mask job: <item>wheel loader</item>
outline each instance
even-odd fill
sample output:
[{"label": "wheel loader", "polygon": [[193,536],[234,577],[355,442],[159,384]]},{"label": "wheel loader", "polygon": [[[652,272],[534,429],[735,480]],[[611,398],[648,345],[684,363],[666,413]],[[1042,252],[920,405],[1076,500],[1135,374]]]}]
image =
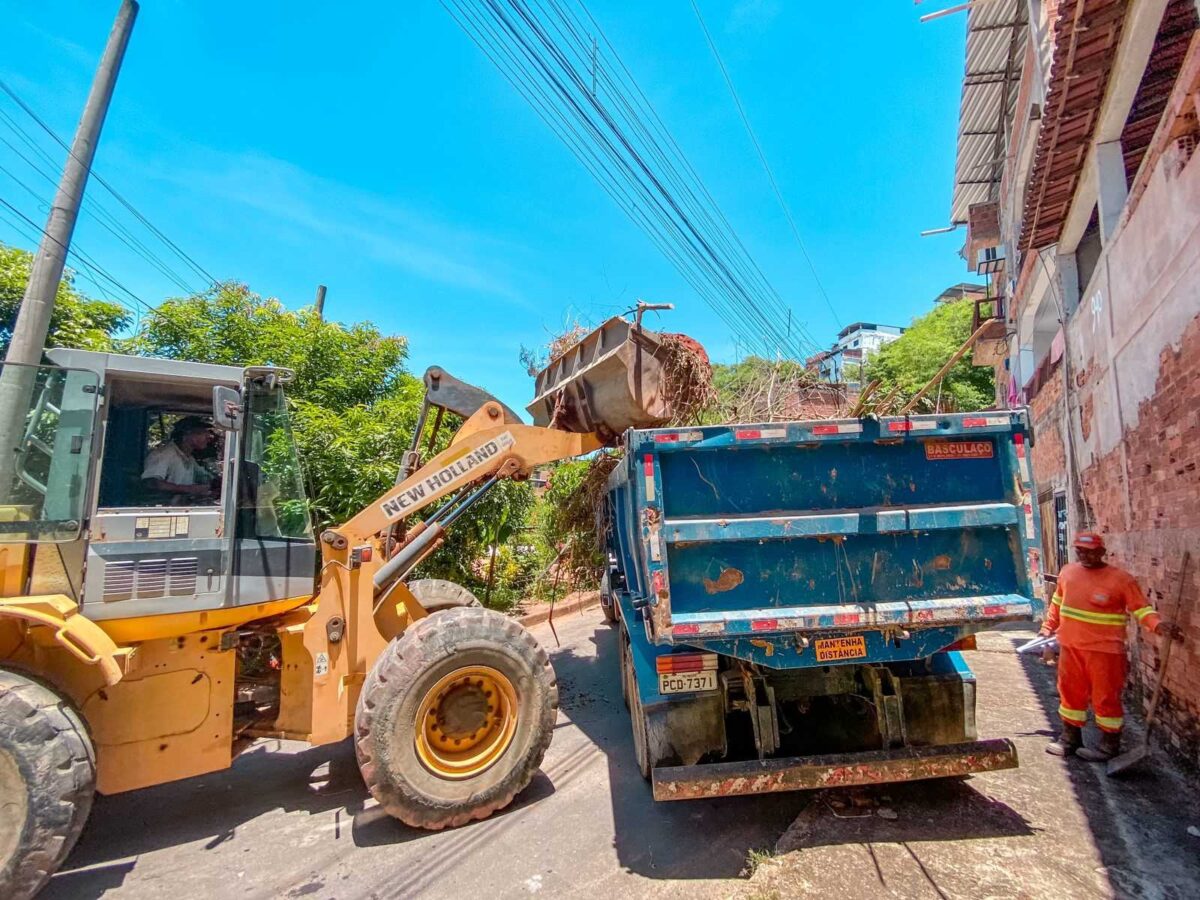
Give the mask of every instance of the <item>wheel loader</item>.
[{"label": "wheel loader", "polygon": [[[485,817],[511,802],[532,778],[550,742],[558,703],[555,677],[546,654],[519,624],[482,606],[460,585],[429,579],[409,580],[414,567],[442,543],[448,528],[501,479],[525,479],[536,466],[598,449],[596,436],[525,425],[507,406],[435,367],[425,373],[426,400],[397,484],[345,523],[315,536],[284,395],[293,373],[273,367],[242,368],[71,350],[50,350],[50,364],[17,373],[29,397],[23,433],[2,435],[7,468],[0,493],[0,898],[32,897],[62,863],[87,821],[94,793],[113,794],[221,770],[257,738],[280,738],[327,744],[352,737],[365,784],[384,810],[411,826],[435,830]],[[437,429],[448,411],[464,420],[446,448],[421,464],[422,434]],[[146,464],[153,454],[193,468],[184,492],[161,466]],[[200,417],[208,435],[179,443]],[[419,523],[411,517],[445,499]]]}]

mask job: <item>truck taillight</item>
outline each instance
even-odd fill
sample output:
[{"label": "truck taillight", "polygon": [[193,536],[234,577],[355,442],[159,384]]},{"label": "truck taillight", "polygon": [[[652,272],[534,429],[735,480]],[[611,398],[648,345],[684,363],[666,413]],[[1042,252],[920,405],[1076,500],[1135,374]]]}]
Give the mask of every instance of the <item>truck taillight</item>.
[{"label": "truck taillight", "polygon": [[713,671],[717,670],[717,653],[669,653],[656,658],[656,669],[659,674],[670,674],[688,672]]},{"label": "truck taillight", "polygon": [[977,649],[976,635],[972,634],[964,637],[943,649],[947,651],[969,651]]}]

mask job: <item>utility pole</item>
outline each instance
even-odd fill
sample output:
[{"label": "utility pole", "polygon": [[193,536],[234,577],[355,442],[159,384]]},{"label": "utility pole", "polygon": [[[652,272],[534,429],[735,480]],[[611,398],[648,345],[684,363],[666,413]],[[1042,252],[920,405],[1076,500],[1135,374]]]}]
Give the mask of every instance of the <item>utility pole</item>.
[{"label": "utility pole", "polygon": [[138,9],[137,0],[123,0],[111,31],[68,155],[14,326],[6,362],[26,365],[5,365],[0,377],[0,500],[9,491],[26,414],[31,400],[36,366],[41,362],[56,298],[81,202],[102,127]]},{"label": "utility pole", "polygon": [[315,300],[315,309],[319,321],[323,321],[323,310],[325,302],[326,294],[327,289],[325,285],[318,285]]}]

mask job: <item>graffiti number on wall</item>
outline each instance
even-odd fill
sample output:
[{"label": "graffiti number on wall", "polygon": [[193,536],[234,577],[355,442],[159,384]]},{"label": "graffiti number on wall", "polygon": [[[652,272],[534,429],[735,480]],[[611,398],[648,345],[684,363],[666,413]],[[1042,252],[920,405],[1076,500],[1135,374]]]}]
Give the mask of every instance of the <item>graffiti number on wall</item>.
[{"label": "graffiti number on wall", "polygon": [[1100,314],[1103,308],[1103,294],[1099,289],[1090,297],[1090,303],[1093,316],[1092,323],[1093,333],[1095,330],[1097,321],[1099,320]]}]

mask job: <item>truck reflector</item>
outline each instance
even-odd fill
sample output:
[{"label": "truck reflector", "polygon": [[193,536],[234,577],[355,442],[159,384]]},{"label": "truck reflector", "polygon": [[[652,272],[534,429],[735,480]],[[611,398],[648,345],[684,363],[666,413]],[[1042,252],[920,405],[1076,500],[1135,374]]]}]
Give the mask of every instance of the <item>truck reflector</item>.
[{"label": "truck reflector", "polygon": [[745,440],[769,438],[784,438],[788,435],[786,428],[765,428],[761,429],[735,429],[734,436],[736,440]]},{"label": "truck reflector", "polygon": [[985,416],[983,417],[967,417],[962,420],[962,427],[988,427],[1009,425],[1010,421],[1009,417],[1005,416]]},{"label": "truck reflector", "polygon": [[767,619],[756,619],[751,621],[751,631],[775,631],[779,629],[779,623],[777,619],[773,618]]},{"label": "truck reflector", "polygon": [[1029,484],[1031,479],[1029,464],[1024,441],[1024,435],[1020,433],[1015,433],[1013,439],[1019,468],[1023,484]]},{"label": "truck reflector", "polygon": [[669,674],[685,672],[716,671],[717,667],[717,653],[670,653],[659,656],[656,660],[656,669],[659,674]]},{"label": "truck reflector", "polygon": [[700,625],[691,623],[685,623],[672,626],[672,635],[676,637],[680,636],[697,635],[700,631]]},{"label": "truck reflector", "polygon": [[842,423],[838,424],[829,424],[813,426],[811,430],[814,435],[839,434],[857,434],[862,433],[862,425],[858,423]]},{"label": "truck reflector", "polygon": [[687,431],[659,434],[655,434],[654,439],[655,443],[680,443],[701,440],[703,436],[702,432],[698,431]]},{"label": "truck reflector", "polygon": [[888,430],[892,432],[903,432],[921,430],[936,430],[937,426],[936,420],[907,420],[903,421],[894,421],[889,423]]},{"label": "truck reflector", "polygon": [[648,453],[644,455],[644,475],[646,491],[646,498],[647,502],[655,500],[654,473],[654,468],[653,455]]}]

